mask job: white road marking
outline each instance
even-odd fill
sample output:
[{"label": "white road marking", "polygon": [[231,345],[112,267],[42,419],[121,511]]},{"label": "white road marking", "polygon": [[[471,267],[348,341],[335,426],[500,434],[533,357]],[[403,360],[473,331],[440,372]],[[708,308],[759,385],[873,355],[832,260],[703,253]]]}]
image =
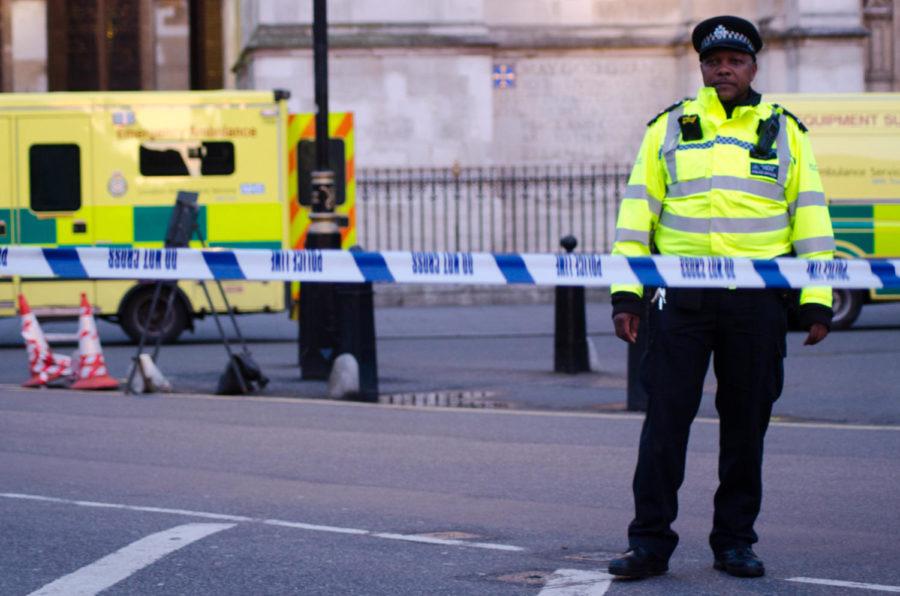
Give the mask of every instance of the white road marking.
[{"label": "white road marking", "polygon": [[603,572],[574,569],[558,569],[548,580],[538,596],[603,596],[609,587],[613,578],[610,574]]},{"label": "white road marking", "polygon": [[179,526],[147,536],[92,563],[58,579],[30,594],[29,596],[50,596],[91,595],[96,594],[118,583],[167,555],[209,535],[234,527],[235,524],[193,523]]},{"label": "white road marking", "polygon": [[498,550],[512,552],[520,552],[524,550],[523,548],[509,545],[479,542],[468,542],[463,540],[451,539],[444,539],[427,536],[389,533],[374,533],[370,536],[387,539],[450,546],[467,546],[493,550]]},{"label": "white road marking", "polygon": [[131,505],[90,501],[74,500],[38,495],[15,493],[0,493],[0,498],[38,501],[88,507],[106,508],[141,512],[160,513],[243,523],[257,523],[312,531],[364,536],[375,538],[405,541],[410,542],[464,547],[513,552],[524,552],[524,548],[510,545],[481,542],[470,542],[462,540],[449,540],[413,535],[384,533],[361,529],[322,525],[284,520],[257,518],[191,510]]},{"label": "white road marking", "polygon": [[338,527],[313,524],[299,522],[295,522],[273,519],[261,520],[265,524],[306,530],[355,535],[370,535],[369,531],[361,529]]},{"label": "white road marking", "polygon": [[867,590],[900,593],[900,586],[895,586],[865,583],[848,581],[824,579],[801,577],[787,578],[786,581],[838,587],[862,589]]},{"label": "white road marking", "polygon": [[[378,532],[362,529],[323,525],[275,519],[257,518],[192,510],[68,499],[39,495],[16,493],[0,493],[0,498],[45,502],[95,508],[102,508],[186,516],[234,522],[230,524],[188,524],[146,537],[92,564],[47,585],[28,596],[47,596],[67,594],[95,594],[171,552],[213,533],[233,527],[237,523],[254,523],[305,530],[436,545],[466,547],[511,552],[526,552],[525,548],[511,545],[438,538],[428,536]],[[558,569],[547,582],[538,596],[603,596],[614,577],[604,572],[570,569]],[[900,586],[895,586],[836,580],[795,577],[784,581],[830,586],[900,593]],[[99,588],[81,588],[79,582],[93,586],[114,577],[120,578]]]},{"label": "white road marking", "polygon": [[87,507],[116,509],[145,512],[170,514],[238,522],[250,522],[261,521],[254,518],[248,517],[189,510],[143,506],[133,506],[122,504],[88,501],[64,499],[39,495],[12,493],[0,493],[0,497],[17,499],[43,501]]}]

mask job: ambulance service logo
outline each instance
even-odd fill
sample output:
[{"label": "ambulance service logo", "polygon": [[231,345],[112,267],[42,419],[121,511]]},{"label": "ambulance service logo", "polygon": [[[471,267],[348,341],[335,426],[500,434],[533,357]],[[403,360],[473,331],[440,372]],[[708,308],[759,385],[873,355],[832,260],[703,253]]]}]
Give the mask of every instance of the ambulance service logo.
[{"label": "ambulance service logo", "polygon": [[117,198],[125,195],[127,191],[127,182],[121,171],[114,171],[110,177],[107,186],[108,191],[111,196]]}]

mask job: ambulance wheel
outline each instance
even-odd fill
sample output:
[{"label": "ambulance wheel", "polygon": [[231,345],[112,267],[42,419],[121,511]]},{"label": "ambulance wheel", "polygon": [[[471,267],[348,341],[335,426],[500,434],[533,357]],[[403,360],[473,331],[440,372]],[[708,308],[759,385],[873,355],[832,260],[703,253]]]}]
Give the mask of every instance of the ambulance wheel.
[{"label": "ambulance wheel", "polygon": [[[174,343],[188,325],[189,320],[187,310],[179,291],[176,296],[171,311],[163,319],[168,293],[174,290],[170,287],[163,287],[154,314],[151,318],[145,342],[149,344],[155,343],[161,335],[163,343]],[[146,323],[152,302],[154,290],[153,286],[134,288],[120,306],[118,320],[121,327],[134,343],[139,342]]]},{"label": "ambulance wheel", "polygon": [[856,291],[847,289],[833,289],[833,311],[832,328],[837,330],[849,328],[855,322],[859,315],[864,301],[864,293],[860,291]]}]

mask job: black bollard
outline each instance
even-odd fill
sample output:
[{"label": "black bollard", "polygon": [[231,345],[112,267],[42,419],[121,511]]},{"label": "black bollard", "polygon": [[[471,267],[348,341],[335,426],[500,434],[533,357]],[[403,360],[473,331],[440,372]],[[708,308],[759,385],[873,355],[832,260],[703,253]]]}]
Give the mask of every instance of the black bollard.
[{"label": "black bollard", "polygon": [[[355,397],[360,401],[377,402],[379,395],[376,338],[374,311],[373,287],[371,282],[338,284],[335,288],[338,312],[338,345],[337,354],[348,353],[353,355],[359,365],[359,394]],[[357,246],[350,251],[360,251]]]},{"label": "black bollard", "polygon": [[[315,128],[315,169],[309,172],[309,194],[302,190],[298,199],[304,196],[308,198],[311,222],[304,247],[306,249],[341,249],[341,237],[335,208],[342,193],[336,189],[336,179],[329,153],[329,134],[327,0],[313,0],[313,48],[314,86],[316,107]],[[336,339],[335,289],[333,284],[321,283],[303,283],[301,287],[298,344],[302,380],[328,378],[335,357],[334,350]]]},{"label": "black bollard", "polygon": [[[554,372],[572,374],[590,371],[586,331],[585,290],[584,286],[557,286],[555,290],[555,324],[554,347]],[[560,244],[569,254],[577,247],[577,239],[570,235],[561,239]]]},{"label": "black bollard", "polygon": [[641,316],[636,343],[628,345],[627,364],[627,402],[626,407],[628,411],[647,411],[648,395],[640,375],[641,363],[648,349],[651,326],[652,306],[650,302],[650,297],[655,290],[654,288],[645,287],[642,301]]}]

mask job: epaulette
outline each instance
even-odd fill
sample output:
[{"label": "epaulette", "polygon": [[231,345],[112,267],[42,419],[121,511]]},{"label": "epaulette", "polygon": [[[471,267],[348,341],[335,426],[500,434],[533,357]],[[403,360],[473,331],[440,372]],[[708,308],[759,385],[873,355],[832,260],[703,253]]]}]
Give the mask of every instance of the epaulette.
[{"label": "epaulette", "polygon": [[784,107],[777,103],[773,103],[772,106],[776,109],[793,120],[797,125],[800,130],[804,133],[808,132],[808,129],[797,116],[792,113]]},{"label": "epaulette", "polygon": [[674,103],[663,110],[647,122],[647,126],[651,126],[654,123],[661,117],[667,113],[672,111],[680,106],[686,102],[694,99],[690,97],[685,97],[685,98]]}]

